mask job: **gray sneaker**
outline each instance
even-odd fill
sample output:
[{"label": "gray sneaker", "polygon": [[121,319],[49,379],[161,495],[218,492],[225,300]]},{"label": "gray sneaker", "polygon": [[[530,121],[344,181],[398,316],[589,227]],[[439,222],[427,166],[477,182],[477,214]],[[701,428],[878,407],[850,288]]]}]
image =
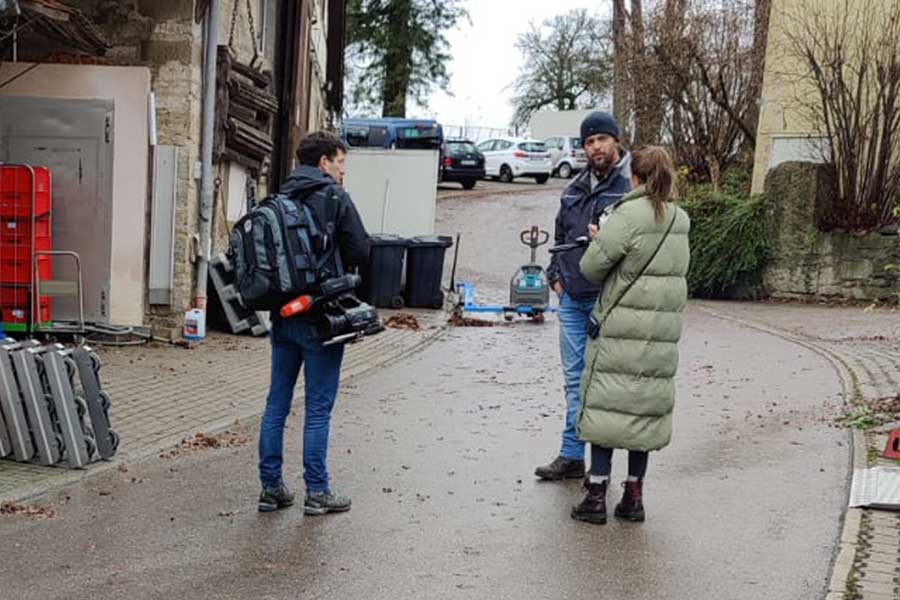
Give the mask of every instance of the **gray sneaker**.
[{"label": "gray sneaker", "polygon": [[283,483],[276,487],[263,487],[259,497],[258,506],[259,512],[270,512],[293,505],[294,501],[294,496]]},{"label": "gray sneaker", "polygon": [[351,509],[351,498],[336,494],[331,491],[321,492],[307,493],[304,502],[304,512],[308,515],[323,515],[332,512],[345,512]]}]

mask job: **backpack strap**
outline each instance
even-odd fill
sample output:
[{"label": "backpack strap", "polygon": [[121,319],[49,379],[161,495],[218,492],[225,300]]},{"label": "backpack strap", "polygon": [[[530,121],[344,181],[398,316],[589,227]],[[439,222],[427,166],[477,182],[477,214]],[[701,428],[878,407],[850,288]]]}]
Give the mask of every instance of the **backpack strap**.
[{"label": "backpack strap", "polygon": [[[338,248],[336,231],[339,208],[337,188],[337,184],[324,184],[323,186],[313,188],[302,195],[290,196],[291,199],[306,206],[313,221],[314,233],[322,239],[321,255],[315,265],[316,272],[327,264],[329,260],[334,259],[337,276],[341,276],[345,273]],[[324,204],[327,217],[324,223],[320,221],[317,214],[307,202],[312,195],[324,189],[326,196]]]}]

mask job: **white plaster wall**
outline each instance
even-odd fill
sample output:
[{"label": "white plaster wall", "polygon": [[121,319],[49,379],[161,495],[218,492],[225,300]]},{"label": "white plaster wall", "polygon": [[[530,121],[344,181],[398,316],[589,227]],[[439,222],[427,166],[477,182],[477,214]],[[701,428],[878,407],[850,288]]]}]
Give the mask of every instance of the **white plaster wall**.
[{"label": "white plaster wall", "polygon": [[[146,273],[144,261],[148,183],[148,156],[149,148],[148,97],[150,90],[150,72],[149,68],[51,64],[42,64],[0,90],[0,95],[84,99],[111,99],[115,104],[113,178],[113,207],[111,275],[109,306],[110,322],[118,324],[143,324]],[[5,81],[31,65],[0,63],[0,80]]]}]

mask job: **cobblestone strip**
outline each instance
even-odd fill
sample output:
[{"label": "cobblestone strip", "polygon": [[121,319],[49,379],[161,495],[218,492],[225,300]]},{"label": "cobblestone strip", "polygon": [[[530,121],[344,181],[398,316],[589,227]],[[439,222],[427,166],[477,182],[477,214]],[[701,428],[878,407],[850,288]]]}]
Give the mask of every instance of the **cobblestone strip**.
[{"label": "cobblestone strip", "polygon": [[[104,387],[112,399],[111,422],[122,438],[122,445],[113,461],[92,464],[87,470],[76,471],[4,461],[0,461],[0,501],[22,501],[106,470],[124,462],[132,462],[157,454],[163,449],[176,446],[185,438],[199,432],[212,436],[258,416],[262,412],[267,391],[270,365],[268,344],[259,339],[250,350],[235,352],[219,352],[211,362],[201,347],[188,357],[185,368],[176,371],[160,372],[149,367],[104,371]],[[342,382],[357,378],[420,350],[440,337],[445,330],[441,312],[439,324],[418,332],[390,328],[379,335],[348,346],[342,371]]]}]

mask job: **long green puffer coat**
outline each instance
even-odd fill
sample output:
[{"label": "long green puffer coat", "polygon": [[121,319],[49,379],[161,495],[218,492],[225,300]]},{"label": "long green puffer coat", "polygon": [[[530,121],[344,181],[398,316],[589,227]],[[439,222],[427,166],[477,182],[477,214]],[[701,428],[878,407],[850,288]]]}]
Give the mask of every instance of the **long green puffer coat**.
[{"label": "long green puffer coat", "polygon": [[[605,447],[642,451],[658,450],[670,443],[675,390],[674,378],[678,364],[678,344],[682,329],[682,315],[687,299],[686,277],[690,259],[689,240],[690,220],[686,212],[671,203],[667,203],[664,218],[657,223],[649,196],[641,185],[616,204],[580,262],[581,271],[589,281],[603,284],[603,292],[594,309],[594,316],[602,325],[600,335],[588,341],[581,384],[581,410],[577,423],[577,433],[582,440]],[[669,233],[652,262],[626,293],[626,289],[653,255],[674,216],[675,220]],[[618,305],[609,310],[621,295]]]}]

